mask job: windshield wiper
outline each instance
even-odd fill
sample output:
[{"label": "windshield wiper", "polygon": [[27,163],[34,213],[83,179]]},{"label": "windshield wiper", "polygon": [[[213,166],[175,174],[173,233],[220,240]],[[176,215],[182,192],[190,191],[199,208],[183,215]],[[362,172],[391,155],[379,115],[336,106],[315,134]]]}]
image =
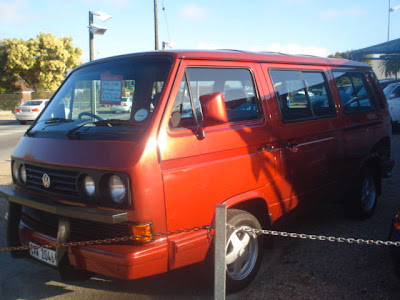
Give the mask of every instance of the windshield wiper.
[{"label": "windshield wiper", "polygon": [[141,124],[132,122],[132,121],[127,120],[113,119],[107,119],[103,120],[95,121],[90,121],[82,124],[68,131],[67,134],[66,133],[68,139],[71,139],[73,133],[75,132],[84,126],[88,124],[92,124],[96,126],[104,126],[113,127],[113,125],[121,125],[138,126],[142,126]]},{"label": "windshield wiper", "polygon": [[97,121],[92,124],[103,126],[106,125],[110,127],[112,127],[112,125],[119,125],[138,126],[142,126],[142,124],[130,121],[130,120],[112,119],[106,119],[98,121]]},{"label": "windshield wiper", "polygon": [[52,118],[45,121],[45,124],[62,123],[74,122],[73,120],[64,118],[60,118],[56,117],[58,118]]}]

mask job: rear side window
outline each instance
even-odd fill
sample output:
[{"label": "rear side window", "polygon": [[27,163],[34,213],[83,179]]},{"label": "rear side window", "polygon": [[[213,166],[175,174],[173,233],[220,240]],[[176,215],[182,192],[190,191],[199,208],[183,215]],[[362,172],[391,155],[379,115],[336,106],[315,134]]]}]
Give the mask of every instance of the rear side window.
[{"label": "rear side window", "polygon": [[371,93],[368,87],[368,85],[363,73],[361,72],[346,72],[334,71],[333,74],[336,85],[338,89],[344,112],[347,113],[354,113],[373,110],[376,108],[375,102]]},{"label": "rear side window", "polygon": [[174,102],[174,106],[170,118],[169,128],[189,128],[198,126],[202,119],[202,114],[199,97],[203,95],[216,92],[222,92],[223,94],[227,110],[229,122],[237,122],[257,119],[261,118],[261,114],[259,102],[255,91],[255,87],[252,75],[248,69],[240,68],[218,68],[192,67],[187,69],[181,81],[177,95]]},{"label": "rear side window", "polygon": [[291,70],[271,70],[270,74],[277,97],[282,118],[284,122],[291,122],[335,116],[335,107],[329,92],[326,78],[322,72]]}]

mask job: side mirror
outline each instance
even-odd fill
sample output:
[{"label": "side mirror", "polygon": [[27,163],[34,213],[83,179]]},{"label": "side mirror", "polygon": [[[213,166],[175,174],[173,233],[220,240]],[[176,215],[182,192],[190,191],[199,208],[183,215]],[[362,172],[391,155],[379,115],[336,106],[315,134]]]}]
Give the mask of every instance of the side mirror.
[{"label": "side mirror", "polygon": [[223,124],[228,122],[228,116],[224,98],[221,92],[214,92],[216,93],[207,94],[203,95],[199,98],[203,114],[203,119],[202,126],[203,128],[207,127],[212,126]]},{"label": "side mirror", "polygon": [[396,98],[394,93],[393,93],[389,95],[389,99],[393,99]]}]

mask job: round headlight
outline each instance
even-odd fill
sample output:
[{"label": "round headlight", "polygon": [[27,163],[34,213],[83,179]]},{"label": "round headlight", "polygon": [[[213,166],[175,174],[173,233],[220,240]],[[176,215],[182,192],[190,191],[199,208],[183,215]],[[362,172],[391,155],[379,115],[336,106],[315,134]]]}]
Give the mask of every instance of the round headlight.
[{"label": "round headlight", "polygon": [[15,180],[18,180],[19,176],[19,172],[18,165],[16,161],[14,161],[12,165],[12,173]]},{"label": "round headlight", "polygon": [[26,169],[24,165],[22,165],[20,169],[20,175],[21,181],[25,184],[27,181],[27,176]]},{"label": "round headlight", "polygon": [[116,203],[119,204],[123,201],[126,193],[126,188],[123,182],[120,177],[116,176],[117,175],[112,175],[109,180],[109,188],[112,200]]},{"label": "round headlight", "polygon": [[90,176],[85,176],[83,180],[83,185],[85,193],[90,197],[92,197],[94,195],[95,191],[95,183],[92,177]]}]

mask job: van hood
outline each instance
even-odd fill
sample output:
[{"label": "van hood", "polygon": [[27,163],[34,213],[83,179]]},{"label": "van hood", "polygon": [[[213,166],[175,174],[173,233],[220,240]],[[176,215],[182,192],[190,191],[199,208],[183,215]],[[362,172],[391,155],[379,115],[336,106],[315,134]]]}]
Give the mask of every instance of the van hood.
[{"label": "van hood", "polygon": [[142,143],[131,141],[74,140],[31,137],[24,136],[19,142],[12,155],[13,158],[37,163],[52,164],[63,166],[112,170],[126,171],[130,169],[135,165],[139,158],[143,148]]}]

